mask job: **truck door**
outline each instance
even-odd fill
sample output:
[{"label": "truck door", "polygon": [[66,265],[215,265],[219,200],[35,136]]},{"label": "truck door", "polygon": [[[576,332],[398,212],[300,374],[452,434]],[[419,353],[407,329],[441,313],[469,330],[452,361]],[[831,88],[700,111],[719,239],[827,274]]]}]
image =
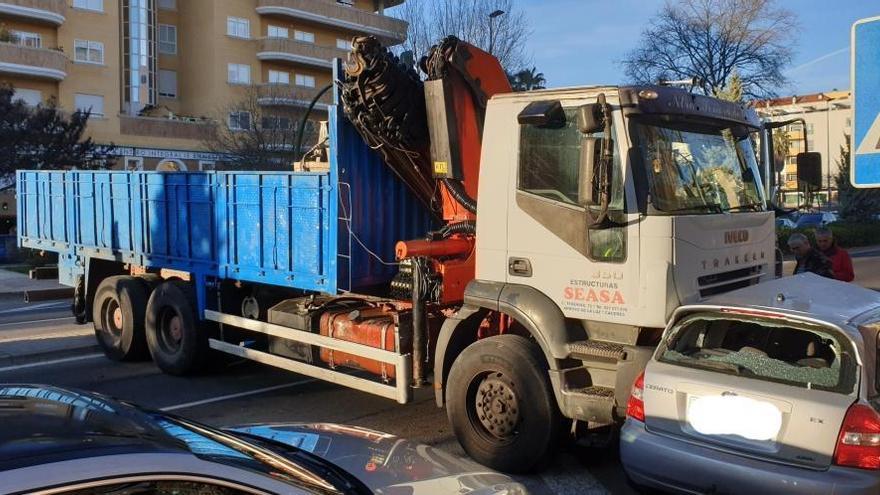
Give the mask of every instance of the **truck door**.
[{"label": "truck door", "polygon": [[612,177],[612,196],[609,211],[609,222],[599,227],[589,227],[584,208],[579,203],[578,191],[582,181],[580,164],[589,148],[585,143],[590,138],[609,138],[602,133],[582,134],[578,125],[577,108],[589,101],[579,101],[575,105],[563,102],[566,118],[565,124],[549,127],[520,124],[515,174],[510,182],[508,223],[507,227],[508,283],[524,284],[537,289],[555,301],[567,317],[587,320],[626,323],[628,314],[638,306],[638,213],[627,213],[626,204],[635,205],[634,194],[626,194],[624,185],[633,183],[626,173],[626,155],[619,150],[628,149],[627,138],[622,129],[620,113],[614,105],[612,134],[614,154]]}]

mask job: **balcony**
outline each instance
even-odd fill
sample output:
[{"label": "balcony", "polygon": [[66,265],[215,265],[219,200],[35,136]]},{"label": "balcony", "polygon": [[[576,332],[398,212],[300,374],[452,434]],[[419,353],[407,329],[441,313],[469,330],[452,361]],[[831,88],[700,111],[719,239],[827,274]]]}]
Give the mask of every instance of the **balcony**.
[{"label": "balcony", "polygon": [[64,23],[67,10],[67,0],[0,0],[0,14],[5,15],[13,16],[42,23],[46,23],[58,26]]},{"label": "balcony", "polygon": [[[287,85],[267,84],[257,86],[258,94],[258,103],[263,106],[274,106],[308,108],[313,98],[317,95],[321,88],[307,88]],[[314,108],[318,110],[327,111],[332,102],[332,90],[328,90],[318,101]]]},{"label": "balcony", "polygon": [[68,60],[65,54],[61,51],[49,49],[28,47],[10,43],[0,43],[0,73],[26,76],[57,81],[63,80],[66,76],[67,64]]},{"label": "balcony", "polygon": [[127,115],[120,115],[120,133],[124,135],[143,136],[159,138],[195,140],[202,140],[206,138],[210,129],[210,123],[205,121],[195,121],[173,120],[165,118],[131,116]]},{"label": "balcony", "polygon": [[284,16],[375,36],[386,44],[398,44],[403,42],[406,38],[408,24],[402,20],[349,7],[327,0],[258,0],[256,11],[262,15],[275,15]]},{"label": "balcony", "polygon": [[291,62],[327,69],[332,68],[332,59],[337,58],[346,58],[348,51],[334,47],[328,47],[282,38],[266,38],[256,40],[258,46],[257,51],[257,59],[267,61],[274,61]]}]

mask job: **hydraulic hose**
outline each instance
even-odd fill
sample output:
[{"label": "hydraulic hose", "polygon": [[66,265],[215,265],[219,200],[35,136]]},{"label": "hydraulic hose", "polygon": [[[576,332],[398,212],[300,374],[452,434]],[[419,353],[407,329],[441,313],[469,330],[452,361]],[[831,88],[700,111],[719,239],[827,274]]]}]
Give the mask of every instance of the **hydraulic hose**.
[{"label": "hydraulic hose", "polygon": [[472,221],[462,221],[460,222],[452,223],[445,226],[440,230],[440,235],[444,239],[456,234],[472,235],[476,235],[476,222]]},{"label": "hydraulic hose", "polygon": [[453,180],[446,178],[448,179],[443,179],[443,182],[454,199],[458,202],[469,212],[473,214],[477,214],[477,201],[468,195],[460,181]]}]

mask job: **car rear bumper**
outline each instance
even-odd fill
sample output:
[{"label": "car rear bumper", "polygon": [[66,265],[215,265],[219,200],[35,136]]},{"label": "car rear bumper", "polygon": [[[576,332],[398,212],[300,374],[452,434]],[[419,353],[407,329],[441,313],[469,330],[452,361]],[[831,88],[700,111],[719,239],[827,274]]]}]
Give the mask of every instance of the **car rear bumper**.
[{"label": "car rear bumper", "polygon": [[823,472],[765,462],[719,451],[648,432],[643,423],[628,418],[621,431],[620,448],[621,461],[628,476],[639,485],[684,493],[737,493],[816,494],[855,495],[880,493],[880,472],[838,467],[833,467]]}]

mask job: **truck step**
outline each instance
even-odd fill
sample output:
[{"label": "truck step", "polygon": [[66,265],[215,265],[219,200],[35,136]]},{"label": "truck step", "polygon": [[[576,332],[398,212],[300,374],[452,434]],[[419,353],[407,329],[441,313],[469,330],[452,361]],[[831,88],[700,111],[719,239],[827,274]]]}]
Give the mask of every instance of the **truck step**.
[{"label": "truck step", "polygon": [[626,355],[625,345],[609,342],[590,340],[585,341],[573,342],[567,345],[570,356],[577,358],[602,358],[618,360],[624,359]]},{"label": "truck step", "polygon": [[609,423],[614,421],[615,416],[614,412],[616,407],[615,392],[613,388],[597,386],[584,387],[567,389],[563,391],[563,409],[568,417],[584,421],[600,423]]}]

